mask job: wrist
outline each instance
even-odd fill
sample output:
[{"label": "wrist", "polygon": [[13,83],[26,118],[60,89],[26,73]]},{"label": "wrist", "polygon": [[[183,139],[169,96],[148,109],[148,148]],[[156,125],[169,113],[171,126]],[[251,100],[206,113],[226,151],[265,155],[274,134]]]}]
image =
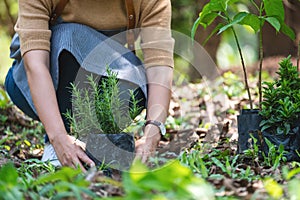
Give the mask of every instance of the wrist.
[{"label": "wrist", "polygon": [[149,125],[157,127],[157,128],[161,135],[165,135],[166,133],[166,129],[164,123],[161,122],[156,120],[147,120],[145,124],[145,126],[149,126]]},{"label": "wrist", "polygon": [[157,141],[159,141],[161,138],[161,134],[159,128],[157,126],[150,124],[149,124],[145,126],[144,129],[144,137],[147,139],[151,139]]},{"label": "wrist", "polygon": [[57,141],[66,140],[64,139],[63,138],[68,135],[66,131],[57,131],[53,132],[47,132],[48,137],[51,144],[56,143]]}]

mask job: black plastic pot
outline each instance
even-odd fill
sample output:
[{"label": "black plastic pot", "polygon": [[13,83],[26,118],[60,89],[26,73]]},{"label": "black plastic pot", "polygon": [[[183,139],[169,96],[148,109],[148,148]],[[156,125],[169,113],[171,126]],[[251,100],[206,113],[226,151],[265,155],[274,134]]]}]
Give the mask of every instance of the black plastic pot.
[{"label": "black plastic pot", "polygon": [[251,143],[249,143],[250,135],[251,133],[254,137],[259,139],[259,132],[260,128],[259,125],[261,121],[261,117],[259,114],[259,110],[257,109],[244,109],[240,111],[240,115],[237,116],[238,132],[238,153],[242,153],[245,150],[249,149]]},{"label": "black plastic pot", "polygon": [[[286,157],[287,161],[300,161],[300,157],[299,157],[298,153],[300,153],[300,133],[299,128],[298,126],[297,131],[292,131],[288,134],[278,134],[270,132],[263,132],[264,139],[265,138],[267,138],[271,143],[277,147],[278,147],[282,144],[284,146],[284,150],[287,152],[283,155]],[[263,150],[265,153],[266,155],[268,152],[268,148],[266,144],[264,144],[264,148]]]},{"label": "black plastic pot", "polygon": [[269,150],[267,145],[265,141],[265,137],[267,139],[274,145],[278,148],[282,144],[286,152],[284,155],[287,159],[287,161],[300,161],[300,157],[299,157],[297,152],[300,152],[300,127],[294,129],[288,134],[276,134],[274,130],[270,129],[261,133],[259,125],[262,119],[260,115],[258,109],[251,110],[246,109],[241,111],[237,118],[238,126],[238,153],[243,153],[243,151],[248,149],[252,145],[249,141],[251,133],[257,140],[257,144],[260,150],[267,155]]},{"label": "black plastic pot", "polygon": [[87,139],[86,148],[86,154],[94,161],[97,166],[101,166],[103,164],[107,165],[112,168],[119,170],[128,170],[133,161],[134,157],[135,145],[134,138],[131,134],[125,133],[120,133],[118,134],[90,134]]}]

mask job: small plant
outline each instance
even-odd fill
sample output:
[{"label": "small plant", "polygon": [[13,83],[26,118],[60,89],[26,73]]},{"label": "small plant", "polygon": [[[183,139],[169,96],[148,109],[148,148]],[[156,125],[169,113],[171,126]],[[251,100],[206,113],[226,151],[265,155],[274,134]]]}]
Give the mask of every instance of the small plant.
[{"label": "small plant", "polygon": [[120,94],[127,91],[119,91],[118,75],[107,67],[107,76],[103,77],[99,80],[98,80],[91,75],[87,76],[87,80],[90,87],[88,88],[79,89],[76,85],[72,84],[73,100],[72,99],[73,107],[73,116],[69,111],[66,116],[70,119],[73,130],[76,134],[83,136],[91,132],[94,132],[110,134],[117,134],[123,131],[141,111],[141,107],[139,107],[139,100],[137,100],[133,91],[129,89],[130,99],[128,103],[125,99],[120,99]]},{"label": "small plant", "polygon": [[251,138],[249,142],[250,146],[251,145],[249,149],[244,150],[243,154],[253,160],[251,161],[254,163],[258,163],[260,159],[262,161],[262,165],[265,166],[271,167],[275,169],[279,166],[281,162],[286,162],[286,157],[284,156],[286,152],[283,145],[281,143],[278,148],[271,142],[266,138],[264,138],[264,140],[267,146],[268,151],[264,152],[262,148],[262,142],[264,141],[259,141],[260,146],[259,144],[258,146],[258,139],[251,134],[250,133]]},{"label": "small plant", "polygon": [[273,82],[264,82],[265,87],[263,89],[264,99],[262,103],[262,110],[260,114],[263,118],[260,124],[261,128],[261,131],[267,131],[273,134],[282,134],[297,133],[299,130],[298,124],[300,111],[300,81],[299,74],[296,67],[291,62],[290,57],[287,57],[279,63],[280,67],[278,72],[278,80],[274,80]]},{"label": "small plant", "polygon": [[265,137],[266,144],[267,142],[268,149],[268,153],[266,156],[263,152],[264,163],[268,166],[272,166],[274,170],[275,169],[279,166],[280,162],[285,162],[286,160],[285,156],[284,158],[284,153],[285,153],[283,144],[280,144],[278,148],[273,144],[266,138]]}]

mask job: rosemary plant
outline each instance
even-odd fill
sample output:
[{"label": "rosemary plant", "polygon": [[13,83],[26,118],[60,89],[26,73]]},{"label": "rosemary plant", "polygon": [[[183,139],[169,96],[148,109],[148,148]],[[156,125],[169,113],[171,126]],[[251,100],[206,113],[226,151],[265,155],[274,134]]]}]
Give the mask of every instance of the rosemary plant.
[{"label": "rosemary plant", "polygon": [[[133,90],[123,91],[119,91],[119,82],[117,77],[117,73],[107,67],[107,76],[99,78],[100,80],[96,78],[92,75],[88,75],[87,78],[88,88],[79,89],[77,85],[72,84],[72,92],[73,96],[72,100],[73,106],[73,112],[68,112],[66,115],[70,121],[73,133],[77,136],[84,137],[91,132],[95,133],[116,134],[121,132],[131,124],[133,119],[140,113],[142,109],[139,105],[140,100],[137,99]],[[121,99],[120,95],[125,92],[129,92],[129,99]]]}]

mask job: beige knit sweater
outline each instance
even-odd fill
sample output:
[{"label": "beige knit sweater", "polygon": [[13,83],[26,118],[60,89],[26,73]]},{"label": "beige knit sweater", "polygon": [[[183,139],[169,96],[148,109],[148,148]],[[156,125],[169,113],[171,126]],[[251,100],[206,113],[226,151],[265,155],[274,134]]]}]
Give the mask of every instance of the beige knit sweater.
[{"label": "beige knit sweater", "polygon": [[[141,39],[141,46],[143,51],[144,61],[146,67],[165,65],[173,67],[173,53],[174,41],[171,36],[170,26],[171,20],[171,5],[170,0],[133,0],[136,17],[136,27],[141,29],[140,33]],[[51,32],[49,29],[49,19],[53,11],[59,0],[19,0],[19,15],[18,20],[15,26],[15,30],[19,34],[21,46],[21,52],[23,56],[27,51],[40,49],[50,51],[50,42]],[[125,0],[69,0],[61,16],[64,21],[85,24],[97,30],[108,30],[124,28],[127,26],[127,17],[126,13]]]}]

